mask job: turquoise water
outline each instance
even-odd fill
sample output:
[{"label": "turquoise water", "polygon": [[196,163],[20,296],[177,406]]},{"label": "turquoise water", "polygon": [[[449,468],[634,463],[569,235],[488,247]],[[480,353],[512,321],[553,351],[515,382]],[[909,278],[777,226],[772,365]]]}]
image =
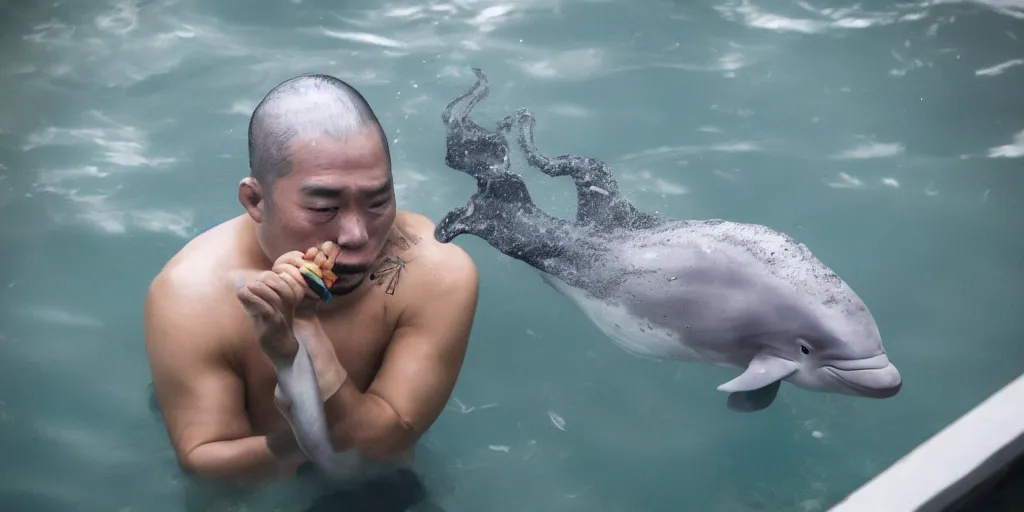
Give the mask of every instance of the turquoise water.
[{"label": "turquoise water", "polygon": [[[438,220],[474,191],[472,179],[445,167],[441,109],[474,82],[469,66],[482,67],[491,81],[491,96],[473,114],[484,127],[524,105],[536,113],[539,150],[597,156],[612,165],[624,194],[642,208],[676,218],[722,218],[766,224],[797,237],[851,284],[874,312],[891,358],[901,369],[905,388],[895,399],[875,401],[807,393],[784,385],[778,403],[760,414],[729,413],[716,387],[734,374],[716,368],[636,359],[617,348],[531,269],[470,236],[457,239],[480,266],[481,298],[470,351],[449,407],[423,441],[417,466],[437,504],[449,511],[701,511],[824,510],[1023,370],[1021,296],[1024,220],[1024,3],[1014,0],[979,2],[575,1],[343,2],[141,1],[137,2],[9,2],[1,6],[0,148],[0,510],[302,510],[317,496],[315,487],[299,480],[247,496],[193,493],[178,471],[162,425],[150,408],[141,323],[142,300],[150,278],[191,237],[240,211],[235,186],[247,172],[245,130],[250,109],[274,84],[301,72],[327,72],[351,82],[369,98],[390,136],[400,205]],[[554,214],[572,217],[576,203],[570,181],[543,177],[514,156],[538,204]]]}]

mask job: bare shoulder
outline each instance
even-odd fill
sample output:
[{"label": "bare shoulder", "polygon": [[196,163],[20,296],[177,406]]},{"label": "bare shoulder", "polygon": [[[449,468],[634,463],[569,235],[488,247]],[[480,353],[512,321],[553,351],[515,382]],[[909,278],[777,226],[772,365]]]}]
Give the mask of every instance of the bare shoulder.
[{"label": "bare shoulder", "polygon": [[476,264],[469,255],[459,245],[439,243],[434,237],[434,223],[423,215],[403,210],[396,217],[395,237],[405,238],[394,245],[393,252],[407,267],[410,284],[415,283],[419,296],[430,296],[435,292],[448,293],[461,289],[476,288],[478,279]]},{"label": "bare shoulder", "polygon": [[145,298],[144,319],[145,348],[155,392],[165,424],[180,465],[191,468],[205,467],[209,455],[195,455],[209,452],[195,451],[198,447],[215,441],[236,439],[249,435],[253,431],[246,417],[244,375],[240,370],[238,357],[242,341],[252,336],[252,324],[235,296],[233,284],[227,276],[245,265],[237,253],[235,233],[239,232],[237,222],[229,221],[196,237],[171,258],[152,281]]},{"label": "bare shoulder", "polygon": [[371,275],[371,279],[395,295],[399,287],[407,290],[402,296],[408,298],[406,305],[415,308],[438,301],[445,303],[450,300],[458,301],[462,299],[475,301],[478,285],[476,264],[466,251],[454,244],[441,244],[434,239],[434,223],[421,214],[401,210],[395,217],[395,225],[389,245],[377,270]]},{"label": "bare shoulder", "polygon": [[178,349],[199,344],[224,343],[236,333],[238,324],[245,313],[234,297],[231,281],[242,269],[233,268],[229,251],[224,249],[231,244],[231,220],[202,234],[190,241],[168,261],[151,282],[145,298],[144,319],[146,327],[146,343],[148,348],[156,349],[165,344],[174,344]]}]

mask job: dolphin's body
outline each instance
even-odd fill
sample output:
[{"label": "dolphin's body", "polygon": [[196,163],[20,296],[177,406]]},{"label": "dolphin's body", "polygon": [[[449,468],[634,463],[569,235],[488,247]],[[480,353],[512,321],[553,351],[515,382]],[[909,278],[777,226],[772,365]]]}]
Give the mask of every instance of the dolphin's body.
[{"label": "dolphin's body", "polygon": [[466,206],[451,211],[437,226],[434,237],[445,244],[463,233],[478,236],[499,251],[540,271],[543,279],[576,304],[597,327],[623,349],[640,356],[711,364],[739,369],[741,374],[717,388],[729,394],[728,407],[739,412],[766,409],[776,398],[782,380],[808,390],[878,398],[892,397],[901,389],[901,375],[887,357],[874,318],[856,293],[802,244],[766,226],[717,220],[668,220],[640,211],[619,195],[615,179],[600,160],[572,155],[549,158],[538,153],[533,142],[534,117],[524,108],[498,122],[499,131],[507,131],[520,124],[518,141],[531,164],[551,176],[571,176],[577,188],[578,216],[574,223],[547,215],[534,204],[521,177],[510,172],[508,144],[503,134],[486,130],[468,118],[473,106],[488,95],[487,78],[476,68],[477,83],[447,106],[441,118],[447,129],[446,165],[475,177],[478,188]]}]

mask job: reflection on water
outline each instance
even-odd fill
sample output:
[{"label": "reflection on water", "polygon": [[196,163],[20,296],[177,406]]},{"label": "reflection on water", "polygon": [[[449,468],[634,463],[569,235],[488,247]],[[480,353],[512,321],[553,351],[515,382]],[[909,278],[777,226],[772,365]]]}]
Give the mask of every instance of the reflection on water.
[{"label": "reflection on water", "polygon": [[[306,510],[323,490],[305,478],[249,496],[196,492],[178,472],[161,423],[148,406],[148,374],[141,339],[141,306],[149,279],[187,239],[239,211],[235,187],[246,172],[246,116],[269,88],[298,72],[332,73],[356,85],[376,108],[390,138],[400,204],[435,219],[464,202],[475,189],[471,179],[444,167],[441,108],[474,81],[469,66],[482,67],[491,79],[491,98],[479,108],[479,119],[497,119],[525,105],[538,116],[537,138],[544,154],[584,153],[607,161],[633,204],[675,218],[722,218],[763,223],[796,236],[848,281],[868,303],[906,383],[899,397],[882,403],[782,390],[777,407],[754,416],[729,413],[716,386],[731,374],[719,369],[640,360],[624,354],[527,268],[471,238],[458,241],[476,258],[482,277],[481,304],[465,368],[448,408],[423,442],[416,464],[428,494],[444,510],[823,510],[1024,369],[1019,285],[1024,221],[1018,195],[1024,151],[1023,3],[1018,0],[887,2],[740,0],[634,3],[610,0],[406,2],[236,1],[155,0],[151,1],[13,2],[0,8],[3,65],[0,76],[0,244],[5,248],[0,275],[0,498],[5,510],[181,510],[186,502],[213,510]],[[512,154],[538,205],[559,216],[575,215],[572,183],[539,175]]]}]

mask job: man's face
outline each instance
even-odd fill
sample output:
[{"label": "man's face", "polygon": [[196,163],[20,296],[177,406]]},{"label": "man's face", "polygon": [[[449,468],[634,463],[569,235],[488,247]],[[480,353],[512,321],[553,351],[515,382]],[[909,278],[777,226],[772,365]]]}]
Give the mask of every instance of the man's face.
[{"label": "man's face", "polygon": [[325,138],[295,141],[291,149],[291,171],[275,182],[271,199],[273,203],[260,225],[263,246],[272,260],[286,252],[294,250],[302,251],[328,240],[335,242],[341,249],[334,270],[338,277],[330,292],[340,295],[351,292],[360,285],[383,248],[396,214],[396,204],[388,159],[375,126],[368,126],[362,130],[340,140]]}]

